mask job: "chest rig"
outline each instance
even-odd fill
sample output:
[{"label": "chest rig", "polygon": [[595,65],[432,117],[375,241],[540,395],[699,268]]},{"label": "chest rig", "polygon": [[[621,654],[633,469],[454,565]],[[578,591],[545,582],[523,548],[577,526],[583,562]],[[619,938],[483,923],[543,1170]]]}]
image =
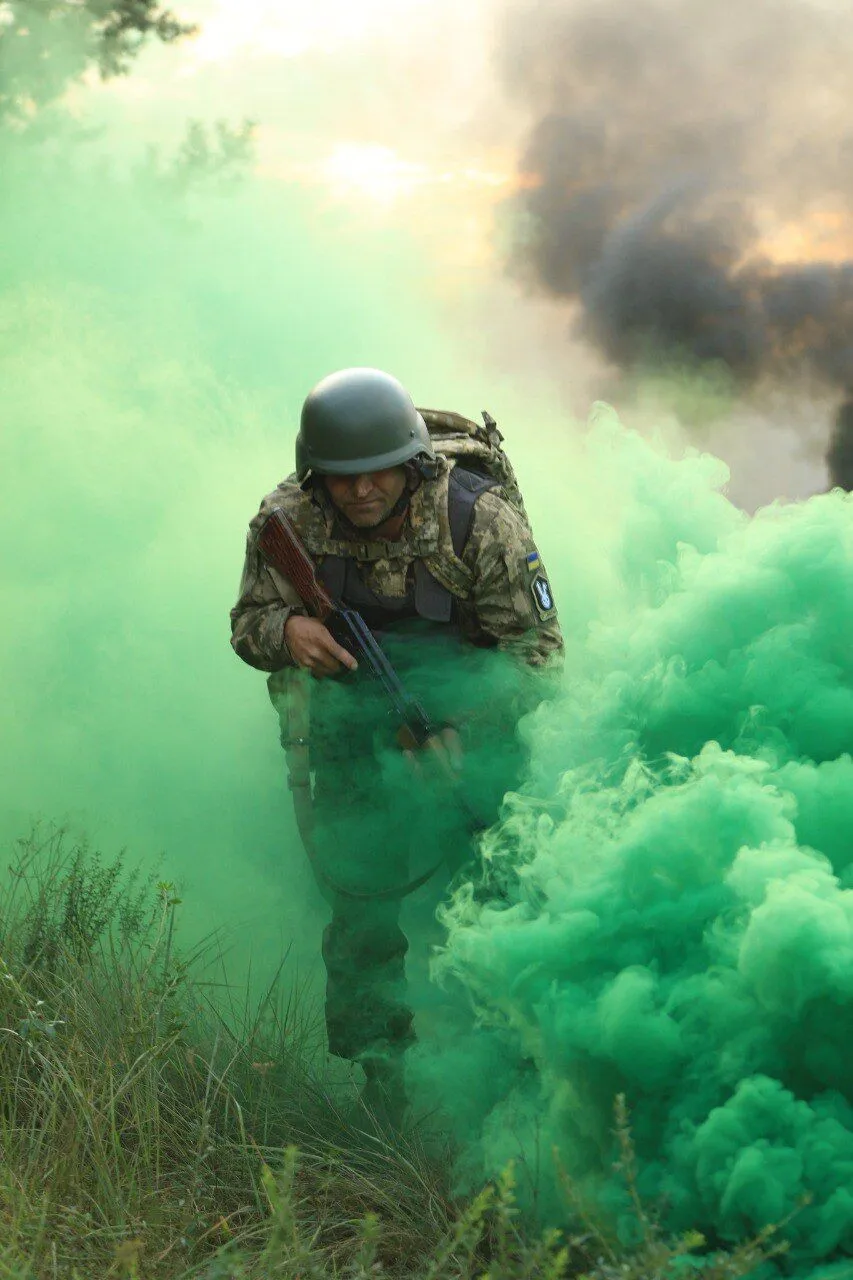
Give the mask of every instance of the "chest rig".
[{"label": "chest rig", "polygon": [[[372,629],[384,630],[411,619],[419,618],[431,623],[448,625],[456,621],[457,601],[469,597],[472,583],[469,571],[461,559],[471,529],[476,501],[482,493],[497,486],[497,480],[457,465],[448,471],[446,478],[446,507],[437,523],[437,545],[425,547],[418,556],[417,541],[406,549],[411,565],[405,595],[379,596],[365,581],[358,562],[377,558],[370,554],[376,544],[336,543],[335,549],[324,555],[318,567],[318,576],[332,598],[359,612]],[[444,494],[440,491],[434,496],[439,503],[444,503]]]}]

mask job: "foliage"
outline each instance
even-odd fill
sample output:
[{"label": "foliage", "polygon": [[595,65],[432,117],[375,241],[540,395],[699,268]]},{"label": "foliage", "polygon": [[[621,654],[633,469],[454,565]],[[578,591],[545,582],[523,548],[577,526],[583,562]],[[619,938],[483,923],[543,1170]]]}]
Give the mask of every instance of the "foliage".
[{"label": "foliage", "polygon": [[36,826],[27,839],[16,842],[5,888],[0,898],[0,919],[3,923],[5,943],[19,953],[30,968],[51,968],[63,954],[70,953],[80,964],[91,958],[94,948],[114,929],[123,944],[145,932],[151,924],[150,891],[151,877],[141,882],[138,868],[124,874],[125,852],[105,864],[100,854],[83,842],[71,841],[63,827],[44,830]]},{"label": "foliage", "polygon": [[144,163],[138,167],[135,176],[142,191],[180,195],[204,185],[208,190],[226,191],[245,177],[255,159],[255,123],[249,119],[236,126],[224,120],[217,120],[211,127],[196,119],[188,122],[184,135],[173,155],[165,157],[155,148],[149,148]]},{"label": "foliage", "polygon": [[126,73],[142,46],[152,38],[169,44],[196,31],[193,25],[182,22],[174,13],[154,0],[7,0],[0,4],[0,123],[24,127],[91,69],[106,78]]},{"label": "foliage", "polygon": [[107,1280],[270,1280],[274,1277],[442,1280],[557,1280],[562,1276],[606,1280],[664,1280],[686,1267],[704,1280],[747,1275],[775,1251],[770,1233],[731,1252],[695,1256],[705,1245],[698,1235],[669,1241],[637,1197],[632,1143],[623,1101],[617,1105],[616,1132],[623,1174],[638,1218],[640,1243],[628,1252],[613,1242],[606,1226],[585,1219],[568,1184],[569,1218],[581,1228],[578,1234],[536,1233],[525,1224],[515,1201],[512,1168],[466,1205],[454,1204],[445,1179],[449,1158],[429,1158],[417,1133],[389,1133],[353,1098],[346,1099],[309,1066],[319,1029],[301,993],[286,993],[279,973],[255,1011],[226,985],[224,997],[201,979],[211,962],[215,939],[184,957],[174,943],[179,898],[169,882],[152,883],[53,830],[36,832],[15,846],[0,917],[0,1280]]}]

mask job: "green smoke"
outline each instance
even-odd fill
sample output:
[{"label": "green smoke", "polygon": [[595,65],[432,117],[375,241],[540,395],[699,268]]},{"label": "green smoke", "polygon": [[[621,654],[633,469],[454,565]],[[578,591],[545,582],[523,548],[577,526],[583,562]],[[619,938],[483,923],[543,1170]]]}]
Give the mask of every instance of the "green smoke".
[{"label": "green smoke", "polygon": [[[447,1059],[424,1052],[418,1070],[426,1097],[435,1089],[468,1138],[463,1179],[491,1174],[515,1154],[548,1217],[564,1218],[552,1148],[587,1195],[629,1221],[625,1190],[613,1173],[612,1105],[616,1094],[627,1095],[640,1161],[640,1192],[664,1203],[672,1226],[700,1228],[709,1238],[734,1240],[798,1211],[787,1229],[799,1275],[853,1249],[853,1091],[848,1063],[853,1020],[853,853],[853,660],[849,640],[853,607],[853,500],[839,491],[744,519],[713,488],[724,476],[711,460],[668,461],[600,413],[591,441],[596,452],[629,460],[638,484],[624,486],[626,539],[614,551],[624,578],[623,608],[574,649],[561,696],[540,708],[524,727],[531,754],[529,783],[505,801],[502,821],[487,837],[486,853],[502,880],[503,893],[486,902],[462,885],[444,914],[449,939],[436,968],[443,981],[468,993],[479,1029],[448,1044]],[[492,1070],[486,1094],[457,1073],[463,1058]]]},{"label": "green smoke", "polygon": [[[321,987],[320,939],[325,909],[296,832],[276,722],[261,675],[242,664],[230,650],[228,612],[237,595],[247,525],[262,496],[291,470],[299,407],[312,384],[334,368],[365,363],[389,369],[422,401],[475,414],[483,404],[522,425],[525,396],[468,354],[470,332],[453,326],[428,260],[402,220],[372,224],[317,190],[245,173],[239,178],[171,157],[181,152],[182,121],[153,160],[131,115],[108,119],[102,103],[97,131],[56,122],[29,135],[0,130],[0,377],[3,390],[3,446],[0,524],[5,749],[0,784],[0,831],[6,847],[35,821],[68,823],[109,854],[122,847],[183,888],[183,938],[223,931],[230,977],[239,988],[249,971],[261,986],[287,954],[293,975]],[[431,712],[468,698],[479,676],[466,674],[462,693],[443,692],[438,670],[424,699]],[[495,774],[473,754],[469,762],[494,813]],[[409,909],[424,930],[430,927],[438,881]],[[572,582],[590,606],[596,576],[577,567]],[[535,479],[537,458],[515,449],[516,462]],[[413,969],[425,969],[426,945],[413,948]],[[383,767],[393,772],[401,763],[386,752]],[[453,863],[470,853],[467,832]],[[441,845],[452,845],[442,816]]]},{"label": "green smoke", "polygon": [[[582,459],[543,392],[493,370],[468,332],[453,328],[415,243],[406,233],[372,232],[293,187],[254,180],[227,194],[199,185],[178,195],[138,161],[142,142],[112,139],[112,164],[96,163],[89,143],[70,150],[7,145],[0,196],[0,371],[3,389],[2,664],[7,731],[0,795],[4,836],[19,835],[34,816],[70,821],[100,843],[164,861],[164,874],[186,883],[188,923],[200,932],[225,926],[239,959],[271,969],[287,949],[315,970],[323,907],[295,833],[275,726],[261,677],[239,664],[228,647],[227,611],[236,593],[245,527],[261,496],[290,469],[296,414],[309,385],[333,368],[366,362],[390,369],[422,400],[474,414],[485,404],[502,420],[569,639],[564,690],[522,721],[528,758],[523,786],[512,715],[531,695],[487,655],[412,660],[406,679],[437,717],[476,697],[489,713],[467,759],[469,803],[487,814],[509,786],[501,820],[485,838],[486,884],[464,875],[469,832],[450,795],[431,807],[409,784],[399,757],[380,751],[380,765],[416,809],[421,853],[449,847],[460,879],[442,916],[448,933],[433,989],[418,994],[420,1044],[411,1072],[418,1108],[441,1107],[461,1148],[457,1179],[465,1187],[522,1156],[520,1186],[550,1219],[564,1219],[551,1147],[587,1195],[622,1217],[627,1210],[612,1168],[611,1101],[622,1090],[632,1110],[643,1193],[664,1199],[671,1221],[729,1239],[785,1216],[808,1190],[814,1197],[789,1226],[800,1273],[851,1250],[853,1129],[849,1080],[853,783],[850,630],[853,590],[850,501],[838,493],[747,519],[723,498],[724,467],[705,456],[674,461],[599,413]],[[441,880],[406,907],[417,971]],[[355,686],[341,689],[340,724],[347,725]]]},{"label": "green smoke", "polygon": [[0,374],[3,389],[2,636],[6,746],[0,790],[3,835],[7,840],[25,831],[33,818],[70,823],[108,850],[127,845],[132,859],[163,859],[163,874],[185,884],[185,928],[227,928],[231,948],[259,951],[268,970],[288,949],[302,966],[317,966],[321,903],[294,829],[274,717],[261,676],[242,665],[229,648],[228,610],[237,596],[246,527],[262,495],[291,470],[298,409],[310,385],[332,368],[361,363],[389,367],[416,386],[444,342],[424,300],[423,270],[403,236],[349,226],[345,209],[336,215],[297,188],[250,178],[227,194],[201,183],[180,194],[142,163],[145,148],[133,138],[116,145],[109,166],[85,139],[65,150],[5,140],[0,215]]}]

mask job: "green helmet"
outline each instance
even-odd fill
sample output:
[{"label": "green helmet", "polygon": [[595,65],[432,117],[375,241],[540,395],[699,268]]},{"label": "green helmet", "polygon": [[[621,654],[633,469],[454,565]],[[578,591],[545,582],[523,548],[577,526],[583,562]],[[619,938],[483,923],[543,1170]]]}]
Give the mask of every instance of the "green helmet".
[{"label": "green helmet", "polygon": [[333,373],[317,384],[307,397],[302,410],[300,431],[296,443],[296,467],[299,478],[304,479],[308,472],[337,475],[355,475],[396,466],[422,456],[434,461],[435,453],[426,424],[403,386],[390,375],[372,368],[350,368]]}]

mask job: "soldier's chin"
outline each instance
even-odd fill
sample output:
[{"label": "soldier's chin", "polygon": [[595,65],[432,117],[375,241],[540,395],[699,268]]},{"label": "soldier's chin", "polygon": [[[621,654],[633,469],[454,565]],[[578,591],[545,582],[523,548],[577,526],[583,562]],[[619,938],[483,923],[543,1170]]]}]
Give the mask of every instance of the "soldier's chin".
[{"label": "soldier's chin", "polygon": [[374,513],[351,511],[347,513],[350,523],[362,530],[369,531],[378,528],[385,523],[389,515],[389,511],[383,509],[378,516]]}]

